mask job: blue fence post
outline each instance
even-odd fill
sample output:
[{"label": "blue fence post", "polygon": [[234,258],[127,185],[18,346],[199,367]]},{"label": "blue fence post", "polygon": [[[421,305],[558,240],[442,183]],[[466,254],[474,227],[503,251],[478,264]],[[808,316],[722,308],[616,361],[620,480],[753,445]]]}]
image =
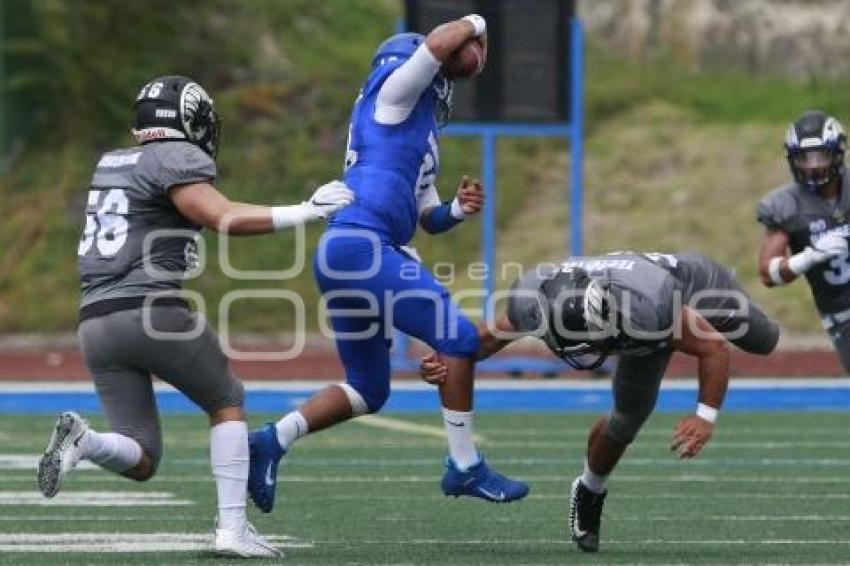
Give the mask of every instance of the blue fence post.
[{"label": "blue fence post", "polygon": [[486,289],[486,295],[483,299],[482,308],[486,318],[487,312],[487,300],[495,292],[495,276],[494,272],[496,264],[495,252],[496,244],[496,201],[497,197],[496,174],[496,150],[497,134],[490,130],[484,130],[481,137],[482,149],[482,173],[484,188],[487,193],[484,209],[484,217],[482,225],[483,253],[483,260],[487,266]]},{"label": "blue fence post", "polygon": [[570,164],[571,170],[570,245],[571,255],[576,256],[583,253],[583,109],[583,28],[581,22],[578,18],[573,18],[571,25],[571,77],[572,83],[570,109],[570,121],[572,130],[570,142],[571,155]]}]

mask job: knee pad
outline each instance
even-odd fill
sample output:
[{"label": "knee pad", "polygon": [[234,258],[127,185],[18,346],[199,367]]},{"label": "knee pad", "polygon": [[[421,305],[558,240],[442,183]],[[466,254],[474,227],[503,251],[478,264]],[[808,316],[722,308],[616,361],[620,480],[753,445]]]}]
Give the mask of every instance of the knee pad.
[{"label": "knee pad", "polygon": [[476,325],[465,316],[459,315],[456,321],[456,329],[450,329],[450,337],[443,338],[438,341],[435,348],[438,352],[458,357],[472,358],[476,357],[480,346],[480,337]]},{"label": "knee pad", "polygon": [[366,400],[354,387],[346,383],[336,384],[346,395],[352,407],[352,417],[357,417],[366,414],[370,412],[368,404]]},{"label": "knee pad", "polygon": [[368,413],[375,413],[379,411],[385,403],[389,396],[390,392],[389,380],[375,380],[370,383],[358,382],[339,384],[340,388],[344,391],[350,402],[352,407],[352,416],[356,417]]},{"label": "knee pad", "polygon": [[610,437],[616,441],[627,445],[633,442],[643,424],[646,420],[651,412],[627,414],[614,410],[609,416],[605,431]]}]

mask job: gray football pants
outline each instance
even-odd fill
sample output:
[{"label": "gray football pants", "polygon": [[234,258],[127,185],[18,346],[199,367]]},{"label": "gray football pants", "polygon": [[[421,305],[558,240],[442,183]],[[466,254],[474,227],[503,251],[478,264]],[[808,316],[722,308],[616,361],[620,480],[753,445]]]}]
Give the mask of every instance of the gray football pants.
[{"label": "gray football pants", "polygon": [[850,375],[850,322],[846,322],[834,326],[828,330],[828,334],[838,354],[845,371]]},{"label": "gray football pants", "polygon": [[[614,406],[609,416],[606,431],[611,438],[625,444],[631,443],[654,408],[661,382],[673,352],[668,349],[654,352],[647,355],[624,355],[620,357],[613,381]],[[742,350],[752,354],[765,355],[773,351],[779,339],[779,326],[766,315],[753,301],[749,300],[747,317],[733,316],[707,317],[708,322],[719,332],[726,334],[737,331],[740,335],[728,340]],[[738,291],[747,296],[734,278],[724,270],[718,279],[713,280],[712,288],[729,289]],[[724,299],[714,304],[709,300],[706,306],[702,301],[699,306],[720,310],[730,307]]]},{"label": "gray football pants", "polygon": [[120,311],[83,321],[77,329],[82,350],[105,414],[112,430],[135,439],[152,459],[155,469],[161,459],[162,443],[160,426],[152,382],[152,374],[175,387],[206,412],[211,413],[227,407],[243,405],[243,385],[234,377],[216,336],[204,321],[199,321],[197,314],[182,307],[150,307],[150,326],[158,332],[180,333],[186,338],[199,323],[203,325],[199,336],[184,340],[151,336],[144,329],[142,309]]}]

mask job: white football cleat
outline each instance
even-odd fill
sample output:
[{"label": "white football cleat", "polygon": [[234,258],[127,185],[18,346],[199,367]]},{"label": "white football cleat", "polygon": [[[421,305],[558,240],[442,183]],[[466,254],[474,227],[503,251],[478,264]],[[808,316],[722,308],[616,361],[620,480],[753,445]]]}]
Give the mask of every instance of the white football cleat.
[{"label": "white football cleat", "polygon": [[52,498],[58,493],[64,476],[74,468],[81,459],[82,452],[77,443],[89,428],[88,422],[76,413],[68,411],[60,414],[46,449],[39,463],[37,476],[39,488],[45,497]]},{"label": "white football cleat", "polygon": [[245,521],[241,527],[230,529],[215,529],[215,553],[222,556],[249,558],[267,558],[282,557],[283,553],[257,532],[252,524]]}]

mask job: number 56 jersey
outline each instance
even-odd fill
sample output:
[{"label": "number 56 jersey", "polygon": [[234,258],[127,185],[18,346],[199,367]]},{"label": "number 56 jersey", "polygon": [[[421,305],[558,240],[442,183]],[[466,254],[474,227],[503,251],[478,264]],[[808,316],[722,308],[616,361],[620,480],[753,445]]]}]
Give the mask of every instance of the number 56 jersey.
[{"label": "number 56 jersey", "polygon": [[[780,187],[766,195],[757,206],[757,220],[769,228],[780,229],[788,234],[791,252],[795,254],[812,245],[827,234],[836,233],[846,237],[850,236],[850,176],[845,169],[842,176],[842,188],[839,198],[834,203],[817,195],[798,184],[791,184]],[[850,309],[850,257],[842,256],[814,266],[805,274],[811,289],[817,308],[822,315],[834,314]]]},{"label": "number 56 jersey", "polygon": [[197,255],[195,243],[201,227],[181,215],[168,196],[169,188],[181,184],[211,180],[217,175],[214,161],[196,146],[186,142],[164,141],[108,152],[101,157],[93,174],[85,211],[85,227],[78,246],[78,270],[81,282],[82,297],[81,308],[105,300],[147,296],[153,292],[179,289],[185,272],[195,266]]}]

